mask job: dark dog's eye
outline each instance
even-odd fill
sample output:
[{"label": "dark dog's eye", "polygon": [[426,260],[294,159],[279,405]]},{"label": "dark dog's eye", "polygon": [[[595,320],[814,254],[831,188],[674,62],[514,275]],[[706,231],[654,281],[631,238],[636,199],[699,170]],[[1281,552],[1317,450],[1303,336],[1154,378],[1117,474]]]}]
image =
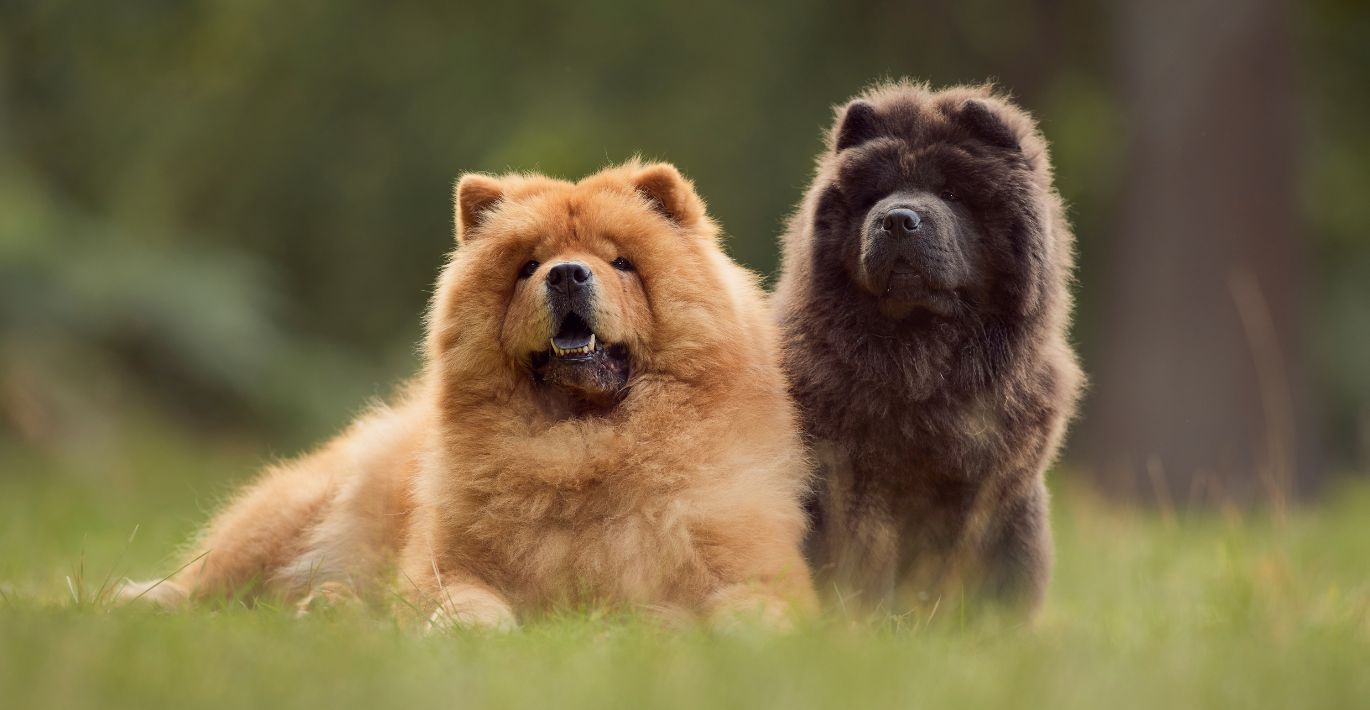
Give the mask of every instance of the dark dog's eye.
[{"label": "dark dog's eye", "polygon": [[633,264],[625,258],[620,256],[611,262],[612,267],[618,270],[627,272],[635,270]]},{"label": "dark dog's eye", "polygon": [[949,189],[944,189],[940,194],[941,199],[947,202],[957,202],[961,199],[955,192]]},{"label": "dark dog's eye", "polygon": [[540,265],[539,261],[531,260],[521,267],[518,277],[520,280],[528,278],[532,276],[536,272]]}]

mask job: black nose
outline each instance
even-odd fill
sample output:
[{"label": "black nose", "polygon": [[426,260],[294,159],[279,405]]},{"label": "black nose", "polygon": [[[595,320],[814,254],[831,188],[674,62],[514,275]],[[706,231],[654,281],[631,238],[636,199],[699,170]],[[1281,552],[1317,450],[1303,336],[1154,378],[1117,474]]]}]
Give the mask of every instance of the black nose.
[{"label": "black nose", "polygon": [[593,274],[587,266],[578,262],[565,262],[554,266],[549,271],[546,278],[549,288],[560,291],[568,295],[588,285],[593,280]]},{"label": "black nose", "polygon": [[880,223],[882,228],[894,236],[910,236],[920,228],[922,220],[920,216],[916,211],[906,208],[895,208],[886,213]]}]

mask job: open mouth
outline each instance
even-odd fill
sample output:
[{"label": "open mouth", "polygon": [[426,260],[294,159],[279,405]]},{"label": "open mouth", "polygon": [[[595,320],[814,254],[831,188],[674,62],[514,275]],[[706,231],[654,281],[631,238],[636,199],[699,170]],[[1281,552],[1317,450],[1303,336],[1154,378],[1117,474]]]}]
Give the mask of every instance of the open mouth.
[{"label": "open mouth", "polygon": [[629,350],[624,344],[608,344],[594,332],[590,324],[580,314],[568,313],[563,318],[556,332],[549,340],[547,349],[530,355],[530,363],[535,381],[569,395],[576,401],[596,407],[607,407],[618,401],[626,392],[630,367]]},{"label": "open mouth", "polygon": [[553,356],[559,358],[587,358],[601,347],[595,334],[581,317],[573,312],[565,317],[558,331],[549,341],[550,351]]}]

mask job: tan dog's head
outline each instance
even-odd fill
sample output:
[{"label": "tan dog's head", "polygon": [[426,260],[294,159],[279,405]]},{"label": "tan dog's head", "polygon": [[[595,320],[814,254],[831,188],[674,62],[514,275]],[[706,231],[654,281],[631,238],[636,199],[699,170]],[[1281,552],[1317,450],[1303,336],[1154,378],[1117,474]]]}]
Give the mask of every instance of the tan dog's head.
[{"label": "tan dog's head", "polygon": [[717,244],[717,231],[689,182],[667,163],[643,165],[633,161],[572,183],[534,175],[464,175],[456,187],[457,250],[441,281],[430,325],[430,357],[468,385],[488,384],[510,392],[524,391],[577,413],[608,411],[625,398],[640,377],[665,372],[686,375],[717,364],[714,357],[738,326],[729,295],[729,269],[734,269]]}]

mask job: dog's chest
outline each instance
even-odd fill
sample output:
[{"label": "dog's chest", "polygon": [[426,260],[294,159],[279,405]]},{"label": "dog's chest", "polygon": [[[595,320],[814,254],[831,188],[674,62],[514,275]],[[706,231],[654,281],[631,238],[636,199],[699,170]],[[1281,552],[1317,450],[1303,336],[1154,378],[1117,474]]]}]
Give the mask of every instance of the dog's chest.
[{"label": "dog's chest", "polygon": [[861,477],[881,479],[897,488],[927,485],[943,480],[960,481],[975,480],[1002,458],[1010,447],[1011,430],[998,403],[991,398],[982,396],[964,402],[946,403],[909,404],[892,416],[869,422],[838,437],[854,455]]},{"label": "dog's chest", "polygon": [[509,594],[531,607],[560,607],[587,604],[622,606],[667,602],[672,598],[675,583],[692,557],[691,542],[683,505],[667,494],[606,488],[572,492],[550,489],[486,508],[481,527],[492,533],[486,537],[487,547],[500,564]]}]

